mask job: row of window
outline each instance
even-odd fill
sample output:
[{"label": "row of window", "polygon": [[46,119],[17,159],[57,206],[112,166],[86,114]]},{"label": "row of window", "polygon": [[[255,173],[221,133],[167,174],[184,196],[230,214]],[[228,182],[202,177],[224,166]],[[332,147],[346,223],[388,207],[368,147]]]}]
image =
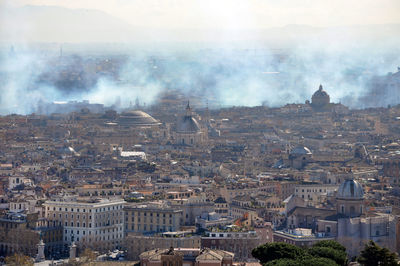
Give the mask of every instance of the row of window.
[{"label": "row of window", "polygon": [[[112,237],[110,238],[109,234],[108,236],[99,237],[95,237],[93,240],[95,241],[99,241],[103,240],[103,241],[107,240],[111,240],[118,239],[118,234],[114,239],[114,235],[110,236]],[[92,238],[86,238],[83,237],[82,240],[82,242],[86,242],[84,241],[87,239],[89,243],[90,242],[92,241]],[[80,236],[76,237],[76,241],[80,242],[80,237],[78,237]],[[65,241],[69,241],[67,236],[65,236]],[[120,240],[122,238],[122,234],[120,234],[119,237]],[[71,240],[72,242],[72,237]]]},{"label": "row of window", "polygon": [[[95,207],[94,212],[101,212],[115,210],[119,210],[123,208],[123,206],[121,205],[116,205],[116,206],[100,208],[96,208]],[[88,210],[84,208],[83,209],[77,208],[66,208],[68,207],[64,208],[64,211],[68,211],[75,212],[73,211],[80,212],[92,212],[92,209],[88,209]],[[63,208],[59,207],[58,207],[58,211],[62,211]],[[52,210],[55,211],[56,211],[57,208],[55,207],[53,207]],[[49,207],[47,207],[47,209],[49,212],[51,208]]]},{"label": "row of window", "polygon": [[[307,189],[307,192],[318,192],[318,189]],[[325,194],[326,190],[327,189],[319,189],[320,194],[321,193],[324,192]],[[303,194],[305,191],[305,189],[302,189]],[[296,192],[298,192],[298,189],[296,189]]]},{"label": "row of window", "polygon": [[[60,212],[59,216],[60,220],[62,218],[62,214]],[[65,219],[68,219],[68,214],[65,214]],[[55,212],[54,214],[53,212],[53,218],[57,217],[56,216]],[[86,215],[82,215],[84,216],[81,218],[86,219]],[[80,217],[80,215],[77,215],[76,218],[79,219]],[[89,217],[88,215],[90,221],[92,218],[91,214]],[[74,216],[72,213],[71,216],[72,220],[74,217]]]},{"label": "row of window", "polygon": [[[135,222],[135,218],[133,216],[131,219],[132,224],[133,223]],[[164,219],[166,218],[162,219],[162,223],[165,224],[166,224],[166,219]],[[126,223],[127,222],[129,221],[129,220],[127,215],[125,218]],[[140,223],[141,221],[140,216],[138,219],[137,217],[137,222]],[[143,220],[144,223],[147,223],[147,219],[145,217]],[[169,224],[173,224],[172,219],[169,219]],[[157,224],[161,222],[160,221],[158,217],[156,221]],[[148,221],[151,223],[153,223],[153,219],[152,218]]]},{"label": "row of window", "polygon": [[[108,226],[113,225],[119,222],[121,224],[122,224],[122,220],[110,220],[100,223],[95,223],[95,227],[102,226]],[[82,227],[92,227],[92,223],[85,224],[87,223],[83,222],[82,225]],[[74,222],[71,221],[70,224],[71,227],[74,227]],[[80,227],[80,222],[77,222],[76,225],[76,227]],[[68,226],[68,222],[66,220],[65,225],[66,226]],[[86,226],[87,225],[89,226]]]},{"label": "row of window", "polygon": [[[131,212],[131,216],[135,216],[135,215],[139,214],[139,217],[141,213],[142,215],[143,216],[147,216],[147,212],[138,212],[140,213],[135,212]],[[151,211],[149,214],[150,218],[151,216],[152,218],[153,214]],[[164,213],[163,212],[162,217],[166,217],[166,214]],[[161,215],[158,213],[157,212],[156,217],[158,217]],[[169,214],[169,217],[172,217],[172,214]]]},{"label": "row of window", "polygon": [[[143,225],[139,224],[137,225],[137,229],[135,229],[135,225],[133,223],[130,230],[132,231],[136,231],[140,232],[145,231],[153,232],[154,231],[161,232],[165,232],[168,230],[169,232],[174,231],[172,226],[158,226],[160,225],[155,226],[151,225],[147,226],[146,224],[142,226]],[[125,225],[125,230],[129,230],[128,225]]]},{"label": "row of window", "polygon": [[[108,229],[98,230],[94,231],[96,236],[99,232],[99,235],[108,233],[113,232],[114,232],[122,231],[122,227],[120,231],[120,228],[113,228],[112,230]],[[65,231],[64,231],[66,235],[70,232],[72,234],[77,233],[75,234],[79,235],[81,231],[83,235],[86,235],[86,230],[78,230],[70,229],[72,230],[65,229]],[[87,231],[90,236],[92,231],[91,232],[90,230],[88,231]]]}]

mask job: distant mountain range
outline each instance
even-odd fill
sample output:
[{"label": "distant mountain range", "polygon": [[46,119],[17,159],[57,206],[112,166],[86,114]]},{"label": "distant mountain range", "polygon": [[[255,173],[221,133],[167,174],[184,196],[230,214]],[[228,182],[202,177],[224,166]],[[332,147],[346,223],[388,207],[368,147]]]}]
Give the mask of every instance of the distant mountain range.
[{"label": "distant mountain range", "polygon": [[322,39],[327,41],[342,42],[355,41],[360,42],[383,42],[400,43],[400,24],[368,25],[323,28],[304,25],[290,25],[260,30],[240,30],[234,31],[186,29],[167,30],[138,27],[133,26],[126,22],[101,11],[90,9],[71,9],[49,6],[26,6],[2,11],[0,22],[0,42],[104,42],[108,43],[161,41],[168,42],[213,42],[217,43],[229,41],[244,42],[252,41],[280,45],[284,45],[288,43]]}]

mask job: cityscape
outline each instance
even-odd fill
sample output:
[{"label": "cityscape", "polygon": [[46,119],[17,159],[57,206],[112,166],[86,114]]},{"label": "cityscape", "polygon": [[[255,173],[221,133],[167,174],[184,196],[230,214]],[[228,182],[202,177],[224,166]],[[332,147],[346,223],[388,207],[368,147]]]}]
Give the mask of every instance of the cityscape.
[{"label": "cityscape", "polygon": [[[374,14],[367,22],[353,12],[337,14],[348,4],[341,0],[331,6],[312,0],[305,9],[298,0],[290,0],[277,4],[242,0],[201,5],[195,1],[99,1],[97,6],[90,0],[56,4],[49,0],[0,1],[0,53],[0,265],[126,265],[159,266],[364,265],[398,265],[400,249],[400,48],[400,5],[394,0],[385,0],[380,8],[367,1],[351,0],[354,5]],[[269,9],[282,12],[282,16],[265,17]],[[302,10],[309,16],[302,16],[292,10]],[[184,27],[175,20],[176,16],[186,23]],[[12,17],[22,23],[12,23]]]}]

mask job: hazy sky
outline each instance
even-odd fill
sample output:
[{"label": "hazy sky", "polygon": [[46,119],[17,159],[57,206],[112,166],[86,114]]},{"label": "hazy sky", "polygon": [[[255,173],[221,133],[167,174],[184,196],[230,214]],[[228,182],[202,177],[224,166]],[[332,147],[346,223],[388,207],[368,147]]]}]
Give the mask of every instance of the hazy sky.
[{"label": "hazy sky", "polygon": [[40,5],[57,6],[71,8],[96,9],[106,12],[133,25],[158,28],[162,29],[183,28],[224,29],[256,29],[283,26],[289,24],[305,24],[313,26],[337,26],[346,25],[400,23],[400,0],[267,0],[11,0],[0,0],[0,9],[8,5],[14,6],[29,5]]}]

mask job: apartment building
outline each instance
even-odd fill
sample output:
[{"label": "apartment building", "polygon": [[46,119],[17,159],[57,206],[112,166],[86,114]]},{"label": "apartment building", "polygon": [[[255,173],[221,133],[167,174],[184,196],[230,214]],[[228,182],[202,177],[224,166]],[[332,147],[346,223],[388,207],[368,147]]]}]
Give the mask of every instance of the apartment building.
[{"label": "apartment building", "polygon": [[68,246],[74,241],[79,248],[89,247],[95,250],[103,251],[112,250],[120,246],[124,236],[123,226],[124,218],[124,213],[123,208],[125,201],[118,199],[65,199],[49,200],[44,203],[45,209],[45,215],[48,220],[56,222],[63,227],[63,236],[64,244]]},{"label": "apartment building", "polygon": [[163,232],[179,231],[180,227],[183,223],[183,211],[177,208],[172,207],[164,203],[136,203],[124,206],[125,218],[125,232],[132,232],[148,234],[150,233]]},{"label": "apartment building", "polygon": [[332,196],[337,190],[339,186],[338,185],[324,184],[300,184],[295,187],[294,195],[301,198],[305,200],[308,206],[316,206],[326,200],[327,196]]}]

